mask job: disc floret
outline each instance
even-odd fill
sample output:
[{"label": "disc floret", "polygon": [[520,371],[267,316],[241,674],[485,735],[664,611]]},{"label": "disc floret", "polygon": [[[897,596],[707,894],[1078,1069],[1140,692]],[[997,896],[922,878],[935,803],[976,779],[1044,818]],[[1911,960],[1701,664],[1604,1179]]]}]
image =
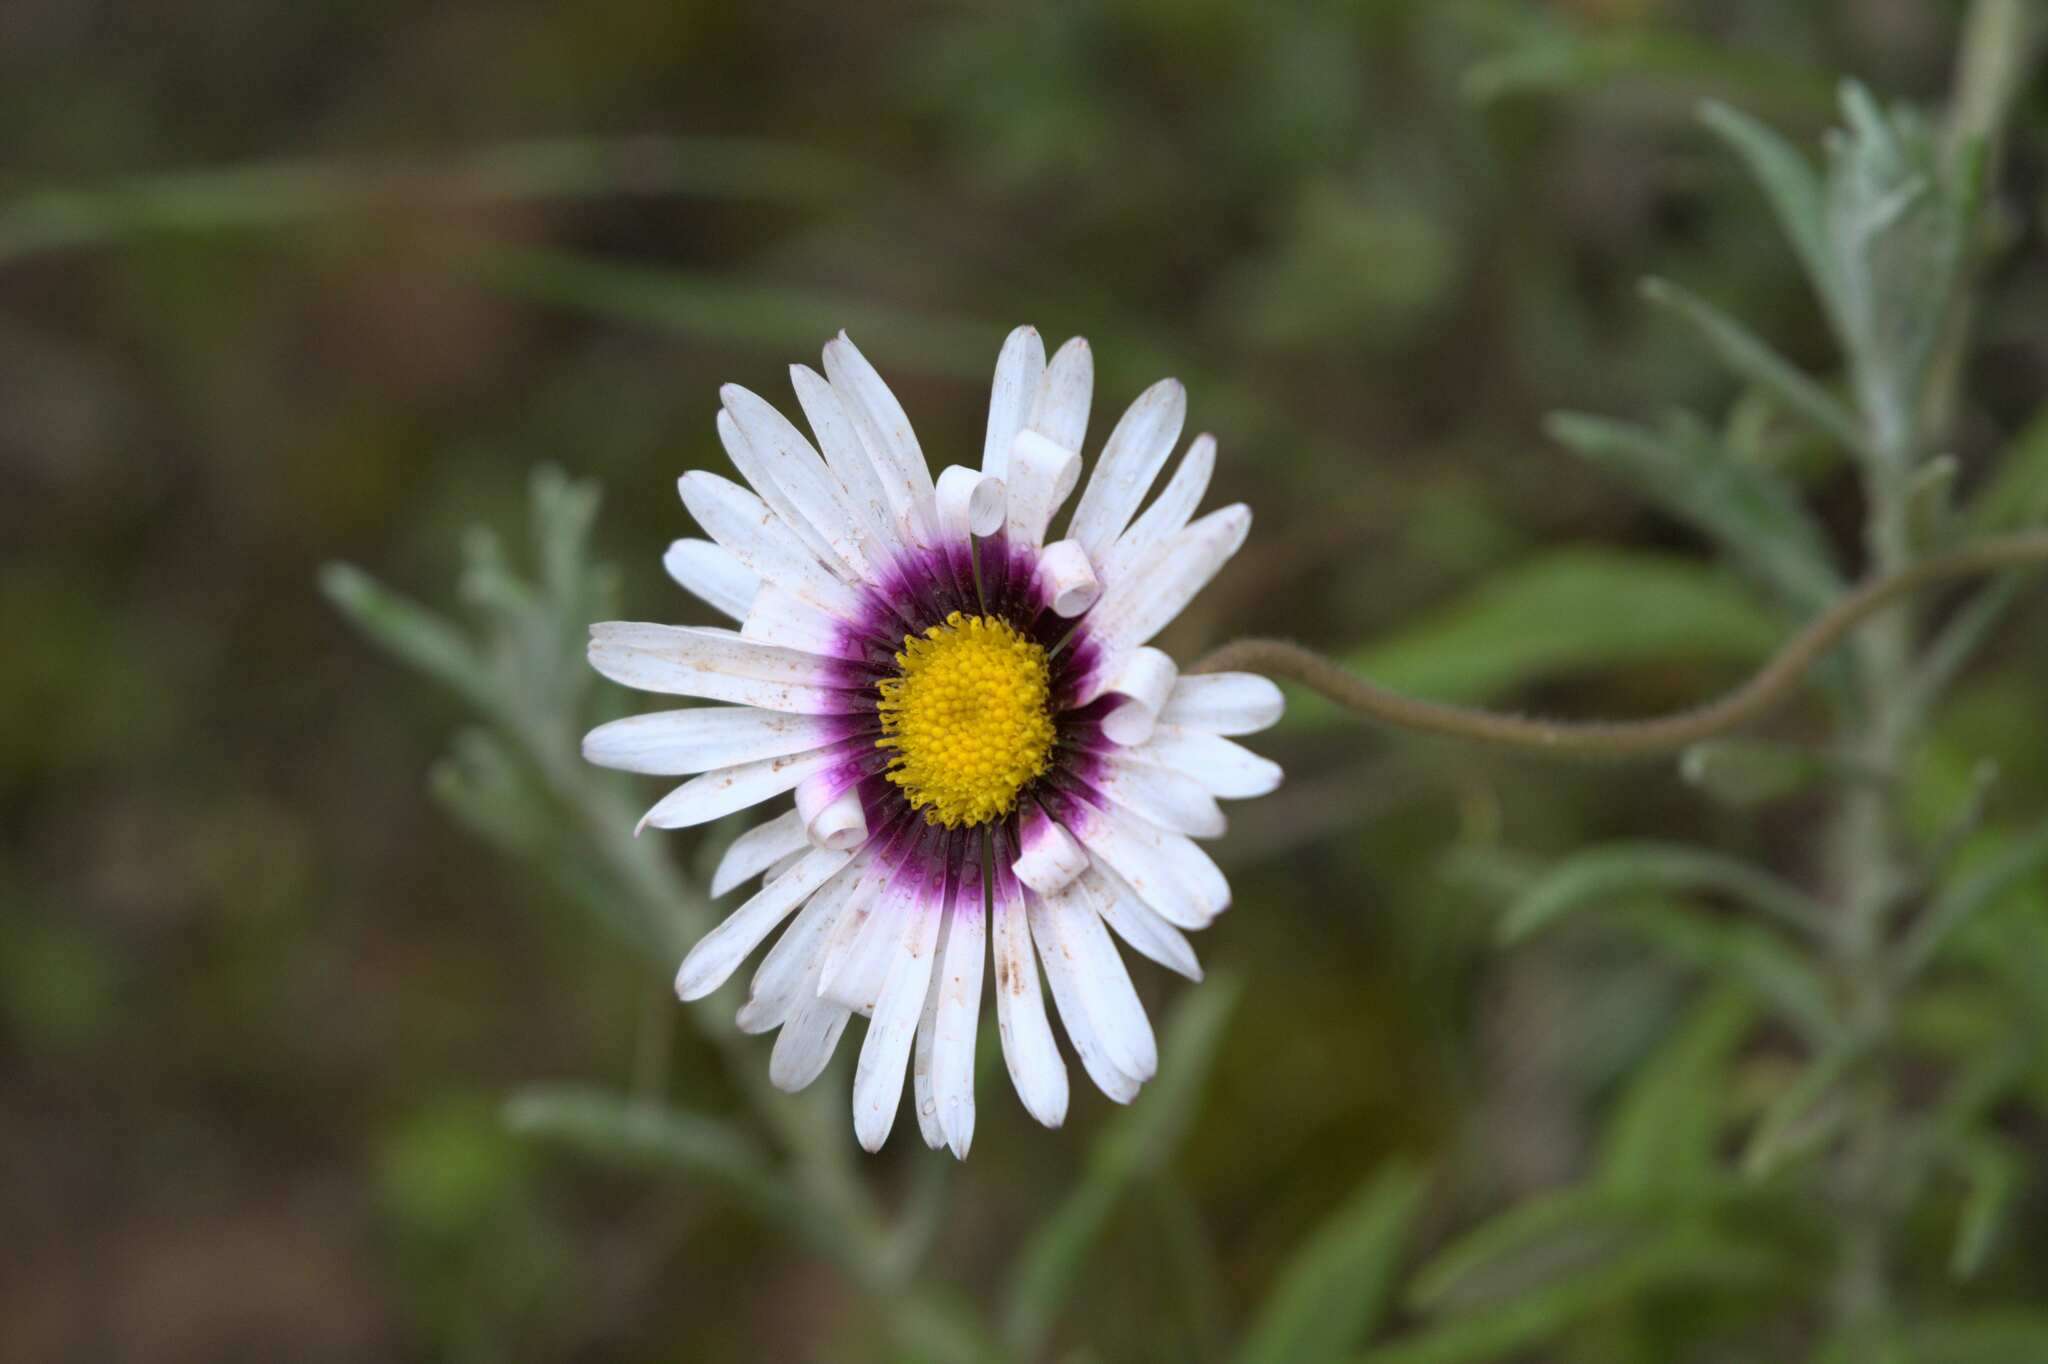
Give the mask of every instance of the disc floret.
[{"label": "disc floret", "polygon": [[878,683],[883,734],[876,746],[895,751],[885,775],[931,823],[951,828],[981,824],[1012,811],[1023,787],[1048,769],[1056,732],[1051,718],[1050,671],[1046,650],[1000,618],[954,612],[919,635],[907,635],[895,658],[900,674]]}]

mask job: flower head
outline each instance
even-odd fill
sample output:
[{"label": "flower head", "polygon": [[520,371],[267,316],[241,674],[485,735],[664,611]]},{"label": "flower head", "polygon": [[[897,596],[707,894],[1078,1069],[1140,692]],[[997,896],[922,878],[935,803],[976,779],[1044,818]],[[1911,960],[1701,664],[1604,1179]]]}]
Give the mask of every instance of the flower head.
[{"label": "flower head", "polygon": [[1030,327],[1011,333],[998,358],[981,467],[950,466],[934,480],[897,399],[844,333],[824,348],[825,375],[793,366],[794,388],[817,444],[758,395],[727,385],[717,431],[748,488],[701,470],[681,478],[682,500],[711,539],[676,541],[664,561],[680,585],[741,623],[739,631],[620,622],[594,625],[589,658],[603,675],[636,688],[727,703],[630,717],[592,730],[583,748],[590,761],[631,771],[694,776],[650,808],[642,825],[693,826],[794,792],[793,807],[736,838],[714,875],[714,895],[761,876],[762,887],[691,949],[676,978],[682,999],[706,996],[787,919],[758,968],[738,1022],[751,1032],[779,1031],[769,1068],[774,1083],[794,1091],[820,1075],[853,1013],[869,1018],[854,1081],[854,1123],[862,1145],[877,1150],[893,1125],[911,1058],[916,1113],[926,1142],[965,1157],[974,1129],[973,1059],[985,959],[992,957],[1002,1053],[1025,1108],[1048,1126],[1063,1121],[1069,1090],[1044,1003],[1039,967],[1083,1069],[1112,1100],[1129,1101],[1157,1067],[1154,1034],[1113,939],[1197,981],[1201,972],[1183,931],[1204,927],[1230,903],[1227,882],[1194,840],[1224,831],[1217,799],[1265,794],[1281,772],[1228,738],[1265,728],[1281,714],[1279,689],[1252,674],[1187,676],[1149,644],[1244,542],[1251,516],[1241,504],[1195,518],[1214,463],[1214,439],[1196,437],[1159,494],[1139,511],[1179,439],[1187,400],[1173,379],[1147,389],[1116,424],[1060,540],[1047,544],[1048,525],[1077,485],[1093,383],[1091,352],[1077,337],[1048,359]]}]

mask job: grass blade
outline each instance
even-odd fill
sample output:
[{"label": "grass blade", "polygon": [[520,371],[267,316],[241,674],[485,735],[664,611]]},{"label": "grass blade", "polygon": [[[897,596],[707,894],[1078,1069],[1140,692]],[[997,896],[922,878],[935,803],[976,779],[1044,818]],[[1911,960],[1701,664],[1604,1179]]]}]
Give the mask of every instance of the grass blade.
[{"label": "grass blade", "polygon": [[1646,300],[1672,313],[1695,328],[1734,374],[1774,394],[1785,409],[1806,419],[1816,429],[1851,451],[1862,449],[1864,437],[1856,416],[1844,403],[1782,357],[1746,327],[1689,290],[1667,280],[1651,278],[1642,282],[1641,291]]},{"label": "grass blade", "polygon": [[1307,1364],[1336,1357],[1371,1332],[1383,1311],[1406,1241],[1406,1235],[1428,1185],[1424,1176],[1404,1164],[1395,1164],[1376,1171],[1315,1233],[1283,1269],[1237,1357],[1240,1364]]},{"label": "grass blade", "polygon": [[1818,935],[1828,930],[1825,909],[1800,890],[1767,871],[1728,855],[1684,845],[1654,842],[1635,842],[1598,847],[1564,859],[1512,904],[1500,922],[1497,935],[1502,943],[1518,943],[1573,911],[1636,892],[1721,891],[1806,933]]},{"label": "grass blade", "polygon": [[1242,986],[1235,979],[1213,977],[1202,989],[1184,995],[1164,1029],[1159,1075],[1150,1088],[1104,1129],[1091,1152],[1088,1168],[1079,1184],[1028,1238],[1015,1261],[1003,1319],[1003,1337],[1018,1356],[1036,1358],[1103,1227],[1136,1178],[1171,1161],[1192,1119]]}]

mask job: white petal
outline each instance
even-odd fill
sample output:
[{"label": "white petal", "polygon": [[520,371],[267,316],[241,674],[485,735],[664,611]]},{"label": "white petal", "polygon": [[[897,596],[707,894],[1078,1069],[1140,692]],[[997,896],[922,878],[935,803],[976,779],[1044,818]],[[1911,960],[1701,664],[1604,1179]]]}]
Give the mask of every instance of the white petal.
[{"label": "white petal", "polygon": [[916,880],[877,861],[850,901],[850,908],[828,944],[817,987],[820,997],[861,1013],[871,1013],[886,982],[888,968],[894,956],[903,921],[915,905],[910,886]]},{"label": "white petal", "polygon": [[1133,762],[1157,764],[1193,778],[1216,797],[1237,799],[1250,798],[1270,793],[1280,785],[1283,773],[1279,765],[1217,734],[1161,723],[1148,743],[1118,756]]},{"label": "white petal", "polygon": [[1077,912],[1063,913],[1035,894],[1027,899],[1030,929],[1064,1028],[1087,1073],[1101,1091],[1117,1103],[1128,1103],[1135,1098],[1145,1077],[1119,1063],[1119,1056],[1134,1059],[1135,1040],[1095,1013],[1089,1005],[1098,1002],[1091,992],[1095,985],[1078,963],[1067,920],[1085,916],[1101,931],[1100,920],[1084,907]]},{"label": "white petal", "polygon": [[826,372],[870,458],[899,527],[915,543],[928,544],[934,540],[934,490],[930,471],[904,410],[881,377],[843,331],[823,349]]},{"label": "white petal", "polygon": [[806,846],[789,852],[770,865],[764,874],[764,884],[775,881],[794,867],[813,846],[807,841]]},{"label": "white petal", "polygon": [[808,846],[803,823],[796,811],[792,810],[745,831],[728,846],[712,877],[710,893],[713,898],[721,897],[735,887],[763,872],[779,860]]},{"label": "white petal", "polygon": [[955,1157],[964,1160],[971,1146],[975,1124],[975,1050],[986,949],[985,944],[986,915],[979,864],[968,868],[950,912],[951,925],[938,964],[936,1028],[931,1064],[932,1083],[941,1129]]},{"label": "white petal", "polygon": [[1096,862],[1082,878],[1083,889],[1105,921],[1133,950],[1197,983],[1204,977],[1197,957],[1186,937],[1140,900],[1108,866]]},{"label": "white petal", "polygon": [[765,581],[775,583],[802,599],[842,619],[857,619],[861,611],[857,593],[816,558],[796,533],[755,494],[727,480],[700,470],[683,475],[678,484],[685,505],[711,538],[732,552],[746,567]]},{"label": "white petal", "polygon": [[[935,969],[931,974],[922,1011],[918,1021],[911,1057],[912,1101],[921,1136],[930,1150],[946,1146],[946,1135],[940,1119],[932,1072],[941,974]],[[934,951],[935,962],[942,962],[951,933],[951,915],[940,915],[938,938]]]},{"label": "white petal", "polygon": [[1141,745],[1152,735],[1159,713],[1170,698],[1179,670],[1170,656],[1155,648],[1142,647],[1127,653],[1106,689],[1125,700],[1102,720],[1104,735],[1120,745]]},{"label": "white petal", "polygon": [[[935,969],[928,984],[925,1004],[917,1025],[911,1056],[912,1102],[921,1137],[928,1149],[938,1150],[947,1144],[935,1094],[932,1072],[936,1025],[938,974]],[[951,925],[942,919],[937,953],[942,957]]]},{"label": "white petal", "polygon": [[873,848],[863,848],[822,887],[764,957],[737,1021],[745,1032],[765,1032],[794,1018],[804,1005],[817,1000],[817,982],[825,970],[825,958],[859,908],[872,896]]},{"label": "white petal", "polygon": [[1176,379],[1165,379],[1151,386],[1131,405],[1112,432],[1077,505],[1068,530],[1068,536],[1078,541],[1091,559],[1099,562],[1126,528],[1176,444],[1186,416],[1186,391]]},{"label": "white petal", "polygon": [[1278,722],[1284,710],[1284,698],[1279,687],[1264,677],[1247,673],[1212,673],[1181,676],[1160,717],[1162,721],[1181,727],[1226,735],[1238,735],[1258,732]]},{"label": "white petal", "polygon": [[827,1065],[849,1018],[849,1011],[826,1001],[813,998],[804,1003],[781,1029],[771,1056],[769,1075],[772,1083],[786,1092],[797,1092],[812,1083]]},{"label": "white petal", "polygon": [[1005,521],[1006,491],[1000,479],[965,466],[951,465],[941,472],[935,491],[938,526],[948,540],[961,541],[971,535],[984,536],[993,534]]},{"label": "white petal", "polygon": [[1021,325],[1009,334],[998,357],[992,389],[982,464],[982,472],[1000,480],[1006,479],[1009,452],[1018,432],[1024,429],[1037,395],[1046,364],[1043,343],[1035,328]]},{"label": "white petal", "polygon": [[815,849],[788,874],[759,891],[701,939],[686,956],[674,981],[679,998],[688,1002],[709,994],[727,979],[739,964],[795,907],[839,871],[852,855]]},{"label": "white petal", "polygon": [[828,770],[805,779],[796,790],[796,810],[803,823],[810,842],[819,848],[852,849],[862,846],[868,839],[868,824],[857,786]]},{"label": "white petal", "polygon": [[1020,433],[1012,448],[1005,482],[1007,535],[1014,542],[1036,548],[1043,543],[1046,529],[1055,511],[1071,492],[1080,472],[1080,456],[1073,448],[1060,445],[1036,430],[1028,429]]},{"label": "white petal", "polygon": [[[861,576],[847,557],[835,552],[831,542],[806,514],[797,507],[771,469],[768,458],[756,446],[756,440],[742,428],[732,408],[732,401],[750,398],[765,407],[765,403],[735,385],[726,385],[720,394],[727,396],[727,406],[717,414],[716,427],[722,444],[737,471],[783,525],[800,541],[809,555],[844,579]],[[756,429],[764,444],[769,434],[756,423]]]},{"label": "white petal", "polygon": [[838,679],[829,659],[744,640],[735,634],[707,629],[632,622],[606,622],[592,625],[588,656],[595,670],[613,681],[645,691],[701,697],[797,714],[845,714],[862,704],[855,695],[831,685]]},{"label": "white petal", "polygon": [[805,778],[843,759],[843,754],[835,747],[734,765],[705,772],[671,791],[644,814],[641,825],[667,829],[692,827],[752,806],[793,789]]},{"label": "white petal", "polygon": [[858,660],[863,652],[843,621],[802,600],[776,584],[764,584],[754,598],[739,633],[746,639],[817,655]]},{"label": "white petal", "polygon": [[[1127,579],[1110,581],[1103,598],[1089,618],[1090,636],[1111,660],[1118,660],[1123,652],[1145,643],[1178,615],[1241,546],[1250,526],[1250,511],[1241,503],[1201,518],[1158,548]],[[1105,690],[1118,665],[1115,661],[1097,671],[1097,678],[1081,698],[1084,703]]]},{"label": "white petal", "polygon": [[1206,491],[1214,468],[1216,445],[1213,437],[1205,434],[1194,439],[1161,494],[1114,544],[1099,567],[1104,583],[1112,585],[1130,574],[1153,549],[1186,526]]},{"label": "white petal", "polygon": [[1020,853],[1010,868],[1020,881],[1041,895],[1050,894],[1064,887],[1088,867],[1087,854],[1067,831],[1041,811],[1035,810],[1023,822]]},{"label": "white petal", "polygon": [[907,1061],[929,983],[943,909],[935,905],[921,905],[896,925],[898,936],[883,988],[877,998],[856,1069],[853,1096],[854,1128],[859,1143],[869,1152],[878,1151],[892,1128],[899,1106]]},{"label": "white petal", "polygon": [[1000,1040],[1008,1071],[1024,1108],[1045,1127],[1061,1126],[1069,1101],[1068,1078],[1050,1029],[1033,951],[1021,885],[1008,875],[997,875],[990,928]]},{"label": "white petal", "polygon": [[804,1001],[812,999],[825,945],[846,904],[845,888],[858,876],[857,864],[850,862],[812,896],[765,955],[751,983],[747,999],[735,1018],[742,1031],[757,1034],[785,1024]]},{"label": "white petal", "polygon": [[1112,753],[1089,782],[1113,800],[1162,829],[1201,838],[1220,837],[1226,830],[1227,820],[1211,793],[1189,775],[1161,766],[1126,761]]},{"label": "white petal", "polygon": [[1089,851],[1118,874],[1142,900],[1173,925],[1193,931],[1205,927],[1230,904],[1229,885],[1208,855],[1187,836],[1162,830],[1140,818],[1118,809],[1077,811],[1071,808],[1062,812],[1062,820]]},{"label": "white petal", "polygon": [[[1112,1061],[1120,1071],[1143,1083],[1156,1073],[1158,1060],[1154,1032],[1120,955],[1085,886],[1077,882],[1063,892],[1043,899],[1044,913],[1031,922],[1042,953],[1055,946],[1073,970],[1081,998]],[[1052,939],[1040,936],[1040,921],[1052,930]]]},{"label": "white petal", "polygon": [[1100,597],[1101,587],[1090,561],[1076,540],[1064,539],[1046,547],[1040,559],[1040,570],[1051,592],[1052,610],[1061,617],[1071,619],[1087,611]]},{"label": "white petal", "polygon": [[825,378],[805,365],[791,366],[792,383],[829,469],[846,491],[846,505],[870,547],[870,561],[883,560],[902,546],[902,537],[895,527],[893,512],[883,490],[882,482],[840,397]]},{"label": "white petal", "polygon": [[674,541],[664,554],[664,568],[681,587],[734,620],[744,620],[761,580],[727,550],[708,540],[685,538]]},{"label": "white petal", "polygon": [[643,774],[682,775],[815,749],[835,739],[844,723],[828,717],[779,713],[751,707],[702,707],[636,715],[602,725],[584,737],[582,755],[597,765]]},{"label": "white petal", "polygon": [[1083,449],[1094,380],[1092,353],[1085,338],[1075,336],[1062,345],[1052,358],[1045,371],[1025,425],[1046,437],[1055,445],[1074,452]]},{"label": "white petal", "polygon": [[867,549],[846,490],[802,432],[768,401],[735,384],[720,389],[726,412],[778,491],[782,505],[762,494],[794,526],[827,566],[842,566],[855,578],[871,577]]}]

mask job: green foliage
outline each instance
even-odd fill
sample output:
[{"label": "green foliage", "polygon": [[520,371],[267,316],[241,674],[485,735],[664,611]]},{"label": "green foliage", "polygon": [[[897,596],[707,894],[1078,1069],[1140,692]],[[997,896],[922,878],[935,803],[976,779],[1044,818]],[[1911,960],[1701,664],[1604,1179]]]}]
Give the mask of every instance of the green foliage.
[{"label": "green foliage", "polygon": [[1346,657],[1347,667],[1394,689],[1442,699],[1467,700],[1499,695],[1533,682],[1648,661],[1752,661],[1770,650],[1781,630],[1772,616],[1725,576],[1674,557],[1586,548],[1553,551],[1498,572],[1470,593],[1421,617],[1389,639]]},{"label": "green foliage", "polygon": [[1706,991],[1693,1005],[1685,1020],[1639,1068],[1638,1074],[1618,1098],[1604,1126],[1597,1162],[1600,1183],[1619,1192],[1649,1195],[1660,1191],[1683,1195],[1690,1190],[1712,1187],[1718,1176],[1733,1062],[1756,1022],[1756,1007],[1750,991],[1724,984]]},{"label": "green foliage", "polygon": [[763,1150],[732,1123],[645,1100],[635,1100],[585,1087],[551,1087],[526,1090],[507,1100],[503,1119],[512,1132],[574,1148],[602,1159],[714,1181],[737,1192],[763,1214],[781,1222],[794,1234],[805,1234],[805,1209],[790,1187],[780,1180]]},{"label": "green foliage", "polygon": [[1510,906],[1500,923],[1499,936],[1509,944],[1533,934],[1567,913],[1621,896],[1651,891],[1674,892],[1713,890],[1731,894],[1749,906],[1805,932],[1820,932],[1825,926],[1825,909],[1802,892],[1741,859],[1705,850],[1662,844],[1629,844],[1596,848],[1573,856],[1544,875]]},{"label": "green foliage", "polygon": [[1843,589],[1824,538],[1793,489],[1766,468],[1733,460],[1705,424],[1680,413],[1658,430],[1564,412],[1549,419],[1548,432],[1567,448],[1616,475],[1653,503],[1718,541],[1734,562],[1752,572],[1801,614],[1815,614]]},{"label": "green foliage", "polygon": [[[1731,372],[1773,396],[1786,411],[1807,420],[1815,430],[1853,451],[1865,441],[1854,414],[1824,387],[1805,375],[1739,322],[1694,293],[1673,282],[1652,278],[1644,280],[1641,292],[1647,301],[1666,309],[1695,328]],[[1817,539],[1802,509],[1782,489],[1768,494],[1773,499],[1790,502],[1799,524],[1793,528],[1783,508],[1774,509],[1777,525],[1791,530],[1790,542],[1795,549]]]},{"label": "green foliage", "polygon": [[326,162],[286,163],[153,175],[86,190],[45,190],[20,197],[0,211],[0,263],[38,253],[121,242],[151,235],[270,231],[371,212],[408,193],[427,199],[480,203],[638,194],[813,203],[845,193],[857,181],[852,168],[811,148],[748,140],[647,138],[612,142],[566,139],[501,145],[446,167],[399,166],[349,167]]},{"label": "green foliage", "polygon": [[1233,979],[1212,977],[1203,989],[1180,1000],[1163,1030],[1158,1079],[1098,1138],[1083,1177],[1019,1247],[1011,1273],[1003,1318],[1003,1338],[1014,1353],[1029,1358],[1039,1351],[1108,1220],[1137,1180],[1168,1165],[1189,1129],[1241,987]]},{"label": "green foliage", "polygon": [[[2048,520],[2048,422],[2038,410],[2042,15],[2029,0],[1878,6],[1655,0],[1251,7],[1210,0],[805,13],[664,4],[262,9],[198,2],[135,45],[37,4],[5,23],[11,169],[0,176],[0,465],[7,473],[0,685],[0,976],[19,1291],[0,1354],[191,1357],[919,1361],[1553,1360],[1579,1364],[2016,1364],[2048,1358],[2038,1180],[2048,1081],[2048,888],[2038,571],[1927,593],[1854,631],[1764,734],[1722,734],[1665,766],[1561,768],[1444,742],[1389,744],[1307,697],[1257,746],[1289,773],[1215,848],[1240,905],[1201,945],[1228,968],[1193,992],[1133,962],[1139,991],[1169,1017],[1162,1074],[1128,1111],[1084,1102],[1051,1134],[1020,1113],[984,1025],[979,1145],[964,1167],[898,1136],[870,1160],[847,1137],[845,1074],[782,1095],[724,1001],[679,1009],[666,977],[714,917],[701,884],[732,829],[632,837],[649,785],[583,764],[578,736],[626,703],[582,659],[591,620],[695,618],[657,571],[681,468],[723,467],[709,418],[719,380],[780,392],[779,367],[846,326],[896,385],[936,466],[978,449],[992,347],[1016,320],[1096,344],[1095,446],[1128,396],[1170,372],[1224,449],[1211,501],[1252,500],[1260,529],[1162,646],[1182,660],[1240,630],[1327,642],[1375,680],[1434,697],[1572,716],[1643,715],[1713,695],[1865,576]],[[1958,88],[1919,111],[1837,82],[1846,68],[1929,93],[1951,69]],[[529,136],[535,128],[769,130],[754,138]]]},{"label": "green foliage", "polygon": [[1715,739],[1692,745],[1680,757],[1680,773],[1684,780],[1723,803],[1740,809],[1760,806],[1795,795],[1829,773],[1826,755],[1767,741],[1736,739]]},{"label": "green foliage", "polygon": [[329,601],[380,647],[450,690],[491,722],[491,728],[465,730],[431,774],[431,790],[458,821],[511,856],[528,861],[631,945],[664,962],[684,949],[706,912],[701,897],[684,890],[653,847],[624,836],[631,826],[621,782],[580,762],[580,736],[592,720],[590,673],[581,656],[588,622],[615,616],[616,574],[589,559],[588,544],[598,505],[597,489],[544,467],[533,475],[530,491],[531,578],[514,565],[493,533],[479,526],[467,536],[459,593],[478,623],[472,632],[384,587],[350,564],[329,564],[319,582]]},{"label": "green foliage", "polygon": [[1999,856],[1969,877],[1956,880],[1931,902],[1901,949],[1901,969],[1915,972],[1930,963],[1948,938],[2008,894],[2024,886],[2038,885],[2044,868],[2048,868],[2048,823],[2011,843]]},{"label": "green foliage", "polygon": [[1414,1170],[1399,1164],[1374,1172],[1313,1234],[1282,1269],[1237,1356],[1238,1364],[1304,1364],[1337,1358],[1372,1330],[1384,1312],[1415,1215],[1428,1186],[1426,1180]]},{"label": "green foliage", "polygon": [[[1545,1282],[1518,1285],[1515,1290],[1479,1304],[1465,1303],[1442,1319],[1361,1356],[1369,1364],[1449,1364],[1502,1359],[1552,1341],[1589,1318],[1664,1291],[1688,1295],[1749,1294],[1761,1299],[1782,1279],[1788,1266],[1757,1241],[1691,1226],[1644,1228],[1649,1209],[1639,1208],[1621,1218],[1622,1228],[1639,1234],[1612,1243],[1594,1258],[1550,1261],[1553,1275]],[[1598,1213],[1586,1224],[1547,1209],[1556,1220],[1547,1230],[1553,1232],[1600,1231],[1605,1217]],[[1558,1256],[1559,1246],[1545,1245],[1546,1256]]]},{"label": "green foliage", "polygon": [[498,250],[480,255],[472,267],[483,282],[508,293],[604,318],[727,343],[756,346],[777,356],[808,353],[839,330],[879,341],[876,358],[888,364],[958,378],[979,378],[989,355],[1001,343],[1001,330],[984,325],[884,308],[854,296],[826,291],[703,277],[676,270],[615,264],[558,252]]}]

